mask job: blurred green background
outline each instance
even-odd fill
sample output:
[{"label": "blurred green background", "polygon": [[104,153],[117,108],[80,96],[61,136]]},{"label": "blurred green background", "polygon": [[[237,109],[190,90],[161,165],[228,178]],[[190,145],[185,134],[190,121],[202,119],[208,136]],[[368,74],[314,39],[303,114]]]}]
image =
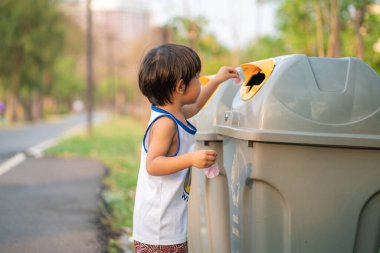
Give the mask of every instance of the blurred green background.
[{"label": "blurred green background", "polygon": [[[122,1],[111,8],[97,8],[92,10],[93,28],[93,48],[92,52],[95,107],[108,109],[119,114],[144,115],[144,99],[140,96],[136,80],[136,73],[142,55],[151,47],[160,43],[173,42],[191,46],[199,53],[203,62],[202,74],[214,74],[221,65],[238,66],[243,63],[286,54],[302,53],[310,56],[333,57],[359,57],[376,71],[380,72],[380,2],[373,0],[314,0],[310,1],[298,0],[252,0],[257,8],[270,5],[274,13],[272,22],[275,26],[275,33],[258,32],[250,36],[250,40],[227,46],[220,42],[216,33],[209,29],[210,23],[207,17],[199,15],[194,7],[188,16],[176,15],[175,10],[171,12],[170,18],[160,25],[151,24],[152,10],[148,8],[149,3],[166,2],[166,9],[170,7],[171,1],[145,1]],[[1,124],[18,122],[40,120],[50,115],[72,112],[75,100],[79,109],[86,99],[85,95],[86,59],[86,1],[64,0],[0,0],[0,78]],[[225,28],[225,33],[243,34],[246,24],[258,28],[265,27],[265,14],[257,18],[260,8],[249,18],[243,19],[239,17],[244,6],[238,6],[230,10],[232,16],[237,16],[233,25],[221,21],[220,26]],[[215,13],[221,12],[221,2],[215,1]],[[188,1],[183,1],[179,4],[187,5]]]}]

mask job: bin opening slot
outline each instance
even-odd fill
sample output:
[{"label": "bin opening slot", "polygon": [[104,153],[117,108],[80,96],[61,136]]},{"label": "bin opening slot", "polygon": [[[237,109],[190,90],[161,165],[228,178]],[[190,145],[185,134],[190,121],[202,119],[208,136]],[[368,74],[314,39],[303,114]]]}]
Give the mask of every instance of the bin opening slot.
[{"label": "bin opening slot", "polygon": [[265,79],[266,75],[260,71],[256,74],[252,75],[248,82],[245,85],[245,86],[249,86],[249,90],[248,88],[247,92],[250,92],[253,86],[257,85],[257,86],[261,84]]},{"label": "bin opening slot", "polygon": [[261,88],[266,82],[272,73],[275,66],[275,59],[271,58],[265,60],[257,61],[249,63],[242,64],[241,67],[246,80],[241,87],[240,91],[240,95],[241,99],[246,101],[252,98]]}]

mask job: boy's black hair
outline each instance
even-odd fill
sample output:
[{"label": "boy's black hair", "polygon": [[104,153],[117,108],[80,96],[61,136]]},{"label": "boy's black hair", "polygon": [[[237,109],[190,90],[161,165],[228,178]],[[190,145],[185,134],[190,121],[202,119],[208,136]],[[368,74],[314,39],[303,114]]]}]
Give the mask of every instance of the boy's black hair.
[{"label": "boy's black hair", "polygon": [[191,80],[201,71],[201,62],[197,53],[192,49],[184,45],[170,44],[163,44],[152,49],[146,54],[140,66],[139,73],[139,87],[141,91],[153,105],[164,105],[168,103],[172,103],[172,93],[175,89],[176,84],[182,79],[185,85],[185,89],[186,89]]}]

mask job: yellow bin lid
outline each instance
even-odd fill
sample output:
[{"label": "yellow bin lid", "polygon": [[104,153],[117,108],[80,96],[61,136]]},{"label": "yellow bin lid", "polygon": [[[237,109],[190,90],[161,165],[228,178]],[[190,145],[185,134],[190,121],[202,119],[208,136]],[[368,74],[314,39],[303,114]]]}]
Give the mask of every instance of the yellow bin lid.
[{"label": "yellow bin lid", "polygon": [[275,66],[275,59],[273,58],[268,59],[247,63],[241,65],[241,68],[245,77],[245,81],[242,85],[240,89],[240,96],[244,101],[251,99],[261,88],[267,80],[271,74]]}]

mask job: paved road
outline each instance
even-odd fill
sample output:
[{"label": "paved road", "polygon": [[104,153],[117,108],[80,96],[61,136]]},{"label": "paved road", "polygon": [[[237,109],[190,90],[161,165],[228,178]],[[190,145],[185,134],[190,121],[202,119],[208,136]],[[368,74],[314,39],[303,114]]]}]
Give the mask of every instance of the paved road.
[{"label": "paved road", "polygon": [[80,159],[73,159],[67,160],[51,158],[34,159],[30,158],[0,177],[0,253],[7,253],[86,253],[97,253],[104,252],[99,241],[100,231],[97,224],[99,216],[97,206],[99,202],[100,182],[105,172],[103,165],[96,161]]},{"label": "paved road", "polygon": [[[32,147],[43,142],[56,137],[73,128],[77,126],[85,126],[86,120],[86,114],[76,114],[67,117],[55,122],[45,123],[38,123],[21,127],[3,128],[0,129],[0,164],[10,157],[16,154],[16,153],[23,152]],[[98,112],[94,116],[94,122],[101,122],[107,118],[107,114]]]}]

